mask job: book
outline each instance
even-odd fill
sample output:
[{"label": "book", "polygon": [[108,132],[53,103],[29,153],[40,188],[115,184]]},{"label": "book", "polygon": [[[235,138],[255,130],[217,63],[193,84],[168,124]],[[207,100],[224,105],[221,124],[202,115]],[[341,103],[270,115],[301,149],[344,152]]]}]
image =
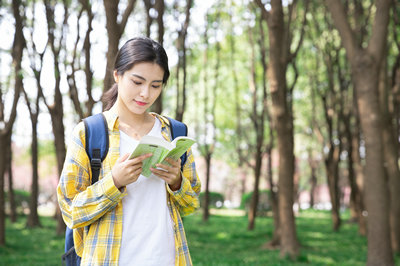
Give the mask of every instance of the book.
[{"label": "book", "polygon": [[130,154],[129,159],[137,157],[144,154],[152,153],[153,155],[143,161],[142,170],[142,176],[149,177],[152,173],[150,168],[155,168],[155,165],[163,162],[167,157],[177,160],[195,143],[194,139],[184,136],[179,137],[175,138],[172,142],[169,142],[164,139],[158,137],[150,136],[144,136],[139,143],[132,153]]}]

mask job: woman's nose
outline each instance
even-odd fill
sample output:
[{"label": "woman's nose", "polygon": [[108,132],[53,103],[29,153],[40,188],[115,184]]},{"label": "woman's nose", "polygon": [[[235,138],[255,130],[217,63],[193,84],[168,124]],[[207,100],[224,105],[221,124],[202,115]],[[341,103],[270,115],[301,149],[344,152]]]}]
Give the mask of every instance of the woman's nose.
[{"label": "woman's nose", "polygon": [[147,85],[144,85],[141,87],[140,96],[142,96],[143,98],[147,98],[149,95],[149,87]]}]

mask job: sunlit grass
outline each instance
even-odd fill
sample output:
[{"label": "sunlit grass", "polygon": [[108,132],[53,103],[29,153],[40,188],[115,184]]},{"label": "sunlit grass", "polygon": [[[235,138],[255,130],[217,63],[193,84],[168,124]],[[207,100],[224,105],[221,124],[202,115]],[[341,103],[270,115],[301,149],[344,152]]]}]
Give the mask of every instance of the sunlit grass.
[{"label": "sunlit grass", "polygon": [[55,231],[56,221],[49,217],[41,217],[42,228],[28,229],[25,227],[26,221],[26,217],[19,217],[16,223],[11,224],[8,220],[6,224],[6,246],[0,248],[0,265],[61,265],[61,255],[64,249],[64,236],[56,236]]},{"label": "sunlit grass", "polygon": [[[212,215],[207,223],[203,222],[200,213],[185,218],[184,223],[194,266],[201,265],[287,265],[366,265],[367,243],[365,238],[357,234],[358,229],[356,225],[344,222],[339,232],[332,232],[332,225],[329,212],[313,211],[304,211],[296,219],[298,237],[301,244],[301,256],[296,262],[286,258],[280,258],[279,250],[271,250],[263,249],[263,245],[270,240],[273,230],[273,223],[272,218],[257,218],[255,231],[247,231],[247,216],[238,216]],[[56,221],[50,217],[40,217],[43,227],[35,229],[25,229],[26,217],[19,217],[18,222],[14,224],[7,223],[7,246],[0,248],[0,265],[61,265],[61,255],[64,249],[64,236],[55,236]],[[396,256],[396,265],[400,265],[400,257]],[[346,213],[342,218],[347,219]]]}]

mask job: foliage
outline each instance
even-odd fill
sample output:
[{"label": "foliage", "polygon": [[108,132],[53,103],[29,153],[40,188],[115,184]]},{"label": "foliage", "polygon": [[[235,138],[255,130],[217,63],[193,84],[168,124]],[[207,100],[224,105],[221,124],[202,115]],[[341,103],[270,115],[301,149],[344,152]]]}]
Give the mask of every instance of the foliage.
[{"label": "foliage", "polygon": [[[224,203],[224,198],[223,194],[216,192],[209,192],[209,207],[214,208],[222,208]],[[200,202],[201,206],[204,206],[205,202],[205,192],[201,192],[200,195]]]},{"label": "foliage", "polygon": [[[268,190],[260,190],[259,192],[259,196],[257,210],[257,216],[266,216],[269,211],[271,211],[270,195],[270,191]],[[249,193],[244,193],[242,196],[240,208],[246,210],[246,214],[249,211],[253,195],[253,192],[247,192]]]}]

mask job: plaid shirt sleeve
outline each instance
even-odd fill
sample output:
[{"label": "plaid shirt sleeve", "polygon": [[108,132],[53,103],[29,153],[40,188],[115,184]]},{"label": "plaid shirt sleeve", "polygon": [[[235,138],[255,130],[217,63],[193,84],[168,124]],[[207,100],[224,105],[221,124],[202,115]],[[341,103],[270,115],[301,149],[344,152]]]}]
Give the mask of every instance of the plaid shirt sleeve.
[{"label": "plaid shirt sleeve", "polygon": [[90,163],[85,148],[85,131],[83,121],[75,127],[69,143],[66,158],[63,169],[57,189],[57,195],[63,218],[67,226],[71,228],[77,228],[89,225],[101,217],[107,212],[116,206],[124,195],[115,186],[111,175],[111,171],[105,173],[102,179],[92,185],[90,180],[91,172]]},{"label": "plaid shirt sleeve", "polygon": [[167,185],[167,189],[175,206],[177,207],[181,216],[186,216],[192,213],[200,207],[199,199],[199,195],[201,187],[201,183],[199,178],[198,178],[195,166],[194,158],[192,154],[191,149],[189,149],[186,163],[184,165],[182,173],[182,181],[180,189],[176,191],[172,191]]}]

